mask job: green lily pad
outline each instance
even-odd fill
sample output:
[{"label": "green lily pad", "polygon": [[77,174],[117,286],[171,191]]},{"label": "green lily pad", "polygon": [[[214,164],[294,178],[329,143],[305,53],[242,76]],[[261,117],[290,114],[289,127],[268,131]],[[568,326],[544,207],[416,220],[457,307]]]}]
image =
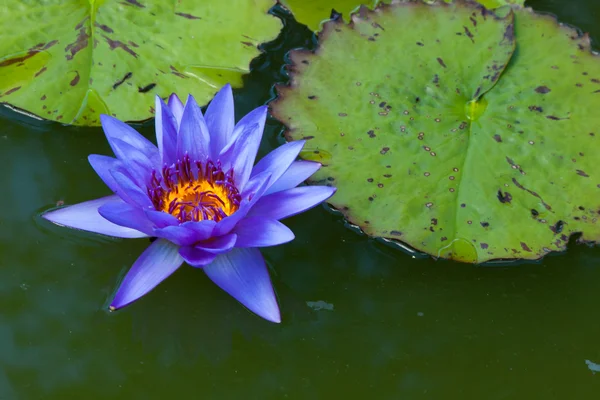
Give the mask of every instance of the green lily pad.
[{"label": "green lily pad", "polygon": [[[512,5],[523,6],[525,2],[525,0],[477,0],[478,4],[479,3],[488,9],[493,9],[508,5]],[[453,1],[451,0],[443,0],[447,3],[451,3]]]},{"label": "green lily pad", "polygon": [[280,3],[294,14],[294,16],[297,21],[306,25],[315,32],[320,30],[321,23],[330,19],[332,9],[344,16],[349,16],[352,11],[356,10],[363,4],[373,7],[378,4],[380,0],[293,0],[281,0]]},{"label": "green lily pad", "polygon": [[[280,0],[281,4],[293,13],[297,21],[307,25],[312,30],[316,32],[320,30],[321,24],[329,19],[333,10],[341,14],[346,17],[356,10],[362,5],[373,7],[377,6],[382,0]],[[507,5],[523,5],[525,0],[476,0],[487,8],[492,9]],[[408,2],[411,0],[393,0],[394,3],[403,2]],[[453,0],[443,0],[447,3],[451,3]],[[433,3],[435,0],[425,2]],[[390,1],[383,1],[390,4]]]},{"label": "green lily pad", "polygon": [[249,62],[260,53],[256,45],[275,38],[280,30],[282,21],[267,12],[276,2],[272,0],[238,1],[234,0],[173,2],[160,0],[135,0],[113,1],[98,0],[76,1],[55,0],[37,1],[5,0],[0,5],[0,26],[17,28],[0,30],[0,101],[45,118],[75,125],[99,125],[99,113],[110,114],[126,121],[141,121],[153,116],[154,95],[165,97],[174,92],[182,96],[192,93],[200,104],[208,102],[219,88],[228,82],[235,86],[242,86],[242,76],[249,71]]},{"label": "green lily pad", "polygon": [[583,241],[596,242],[600,236],[600,165],[593,158],[600,148],[600,60],[591,52],[588,38],[546,16],[538,15],[527,9],[501,9],[502,18],[472,3],[461,2],[450,5],[400,4],[354,13],[351,25],[333,21],[325,24],[317,52],[296,51],[291,54],[291,84],[278,88],[279,97],[272,105],[273,114],[288,127],[287,138],[309,140],[301,157],[323,162],[324,166],[312,179],[318,182],[326,181],[339,189],[329,202],[369,235],[396,240],[434,256],[468,262],[483,262],[495,259],[537,259],[551,251],[564,250],[571,234],[581,232]]}]

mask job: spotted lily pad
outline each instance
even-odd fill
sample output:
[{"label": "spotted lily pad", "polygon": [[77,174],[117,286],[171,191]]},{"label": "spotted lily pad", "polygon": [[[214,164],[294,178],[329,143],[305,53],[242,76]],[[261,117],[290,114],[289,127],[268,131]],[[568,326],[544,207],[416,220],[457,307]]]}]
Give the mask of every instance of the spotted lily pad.
[{"label": "spotted lily pad", "polygon": [[[341,14],[346,17],[362,5],[373,7],[379,4],[382,0],[281,0],[281,4],[293,13],[297,21],[306,24],[312,31],[319,31],[322,23],[330,18],[333,11]],[[478,0],[479,3],[490,9],[497,8],[506,5],[523,5],[525,0]],[[391,2],[407,2],[410,0],[394,0]],[[443,0],[447,3],[451,3],[453,0]],[[390,4],[390,1],[383,1]],[[430,3],[436,0],[431,0]]]},{"label": "spotted lily pad", "polygon": [[[477,0],[478,3],[489,9],[493,9],[508,5],[512,5],[523,6],[525,2],[525,0]],[[447,3],[451,3],[453,1],[451,0],[443,0]]]},{"label": "spotted lily pad", "polygon": [[278,88],[279,97],[272,105],[273,114],[287,126],[288,139],[308,139],[302,158],[321,161],[326,166],[313,176],[313,181],[326,181],[339,188],[331,203],[367,234],[399,241],[433,256],[469,262],[483,262],[495,259],[537,259],[551,251],[564,250],[571,234],[580,232],[582,241],[596,242],[600,237],[600,165],[594,160],[600,146],[600,59],[590,51],[589,38],[557,22],[553,17],[535,14],[530,9],[501,9],[499,16],[479,6],[461,1],[450,5],[396,4],[354,14],[350,25],[335,20],[325,24],[317,52],[296,51],[291,54],[291,85]]},{"label": "spotted lily pad", "polygon": [[241,87],[243,74],[248,73],[250,61],[260,53],[256,45],[275,38],[281,27],[281,21],[267,12],[275,4],[275,0],[166,1],[160,0],[86,1],[46,0],[35,1],[5,0],[0,3],[0,26],[18,28],[0,30],[0,101],[45,118],[75,125],[99,125],[99,113],[111,114],[122,120],[139,121],[152,117],[155,93],[165,98],[174,91],[184,97],[191,92],[200,103],[206,103],[226,82]]},{"label": "spotted lily pad", "polygon": [[281,4],[292,12],[296,20],[306,25],[315,32],[320,30],[321,23],[329,19],[333,10],[347,17],[353,11],[359,8],[363,4],[372,7],[378,4],[381,0],[290,0],[281,0]]}]

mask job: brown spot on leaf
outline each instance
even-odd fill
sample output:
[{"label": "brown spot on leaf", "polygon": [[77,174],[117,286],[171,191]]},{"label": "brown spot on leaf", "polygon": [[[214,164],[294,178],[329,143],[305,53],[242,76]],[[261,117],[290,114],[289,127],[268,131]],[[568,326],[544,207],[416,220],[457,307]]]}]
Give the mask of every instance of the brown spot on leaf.
[{"label": "brown spot on leaf", "polygon": [[88,34],[86,28],[83,24],[88,18],[87,16],[78,26],[79,32],[74,42],[69,44],[65,48],[66,56],[65,56],[67,60],[72,60],[77,53],[82,50],[88,46],[90,36]]},{"label": "brown spot on leaf", "polygon": [[549,93],[552,90],[546,86],[539,86],[534,90],[538,93],[543,94]]},{"label": "brown spot on leaf", "polygon": [[443,60],[441,59],[443,58],[437,57],[437,60],[440,65],[444,68],[446,68],[446,66]]},{"label": "brown spot on leaf", "polygon": [[43,73],[47,70],[47,68],[45,65],[43,68],[36,72],[34,76],[37,77]]},{"label": "brown spot on leaf", "polygon": [[514,25],[513,23],[509,23],[506,28],[503,36],[503,40],[507,40],[505,41],[512,42],[514,39]]},{"label": "brown spot on leaf", "polygon": [[533,196],[538,198],[547,210],[551,211],[552,210],[551,206],[544,202],[544,201],[540,195],[535,192],[531,190],[526,188],[522,185],[514,178],[512,178],[512,181],[515,185],[518,188],[526,191]]},{"label": "brown spot on leaf", "polygon": [[106,40],[111,50],[116,50],[114,49],[120,48],[122,49],[129,54],[137,58],[138,54],[131,49],[128,45],[122,42],[117,40],[113,40],[104,35],[103,36]]},{"label": "brown spot on leaf", "polygon": [[387,153],[390,149],[389,147],[384,147],[380,150],[380,154],[382,154],[382,155]]},{"label": "brown spot on leaf", "polygon": [[171,73],[181,78],[188,78],[187,76],[179,72],[174,66],[170,65]]},{"label": "brown spot on leaf", "polygon": [[500,135],[499,134],[495,134],[493,137],[495,141],[500,143],[501,141],[502,143],[502,139]]},{"label": "brown spot on leaf", "polygon": [[70,82],[70,86],[76,86],[80,79],[80,75],[79,75],[78,71],[75,71],[76,75]]},{"label": "brown spot on leaf", "polygon": [[143,93],[145,93],[153,89],[156,85],[156,83],[151,83],[143,87],[138,87],[138,92]]},{"label": "brown spot on leaf", "polygon": [[499,189],[497,193],[497,196],[498,200],[502,203],[510,203],[512,199],[512,195],[508,192],[501,193],[503,192]]},{"label": "brown spot on leaf", "polygon": [[533,252],[532,251],[528,246],[526,243],[522,242],[520,244],[522,249],[525,251],[529,252]]},{"label": "brown spot on leaf", "polygon": [[556,222],[556,224],[549,227],[555,234],[558,234],[562,232],[563,230],[564,225],[564,221],[560,220]]},{"label": "brown spot on leaf", "polygon": [[482,243],[484,242],[480,243],[480,247],[483,249],[487,249],[489,247],[487,243]]},{"label": "brown spot on leaf", "polygon": [[576,173],[581,176],[585,177],[589,177],[589,175],[583,171],[581,170],[576,170]]},{"label": "brown spot on leaf", "polygon": [[127,3],[136,6],[140,8],[145,8],[145,6],[137,1],[135,0],[125,0],[126,2]]},{"label": "brown spot on leaf", "polygon": [[200,17],[185,13],[180,13],[176,12],[175,15],[188,19],[193,20],[198,20],[202,18]]},{"label": "brown spot on leaf", "polygon": [[402,234],[402,232],[396,230],[392,230],[391,232],[390,230],[390,234],[396,236],[401,236]]},{"label": "brown spot on leaf", "polygon": [[95,26],[102,30],[103,31],[107,33],[113,33],[114,31],[114,30],[106,25],[95,23]]},{"label": "brown spot on leaf", "polygon": [[0,97],[6,96],[11,94],[17,91],[22,87],[20,86],[9,89],[9,90],[5,92],[6,93],[0,94]]},{"label": "brown spot on leaf", "polygon": [[538,106],[533,105],[528,107],[530,111],[543,112],[543,108],[539,106]]},{"label": "brown spot on leaf", "polygon": [[470,38],[473,43],[474,43],[473,35],[470,31],[466,26],[463,26],[464,30],[466,36]]},{"label": "brown spot on leaf", "polygon": [[118,81],[114,84],[112,85],[113,89],[115,89],[125,82],[127,80],[131,78],[132,76],[132,72],[128,72],[122,79]]}]

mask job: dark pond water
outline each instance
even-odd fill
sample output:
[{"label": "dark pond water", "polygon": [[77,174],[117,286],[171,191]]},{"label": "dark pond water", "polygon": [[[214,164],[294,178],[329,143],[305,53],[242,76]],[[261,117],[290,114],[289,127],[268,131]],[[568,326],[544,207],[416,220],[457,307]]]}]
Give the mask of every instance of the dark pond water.
[{"label": "dark pond water", "polygon": [[[283,324],[270,324],[251,314],[194,269],[184,267],[143,300],[120,312],[111,314],[104,311],[118,281],[148,243],[144,240],[113,240],[52,227],[41,221],[37,214],[61,201],[71,204],[109,193],[86,162],[88,153],[110,154],[109,148],[99,129],[66,128],[54,123],[38,123],[4,110],[0,119],[0,364],[0,399],[182,399],[193,398],[308,399],[353,398],[398,399],[592,399],[600,397],[600,375],[594,375],[584,360],[600,363],[600,320],[597,308],[600,290],[600,249],[574,245],[564,254],[548,257],[540,263],[506,267],[480,267],[415,258],[351,232],[340,218],[321,207],[287,221],[298,237],[293,243],[265,250],[282,309]],[[269,100],[271,84],[282,79],[280,71],[285,51],[312,41],[308,33],[290,20],[282,38],[270,46],[271,54],[257,61],[244,89],[235,93],[238,116]],[[600,38],[600,3],[595,0],[541,0],[528,3],[590,33],[598,46]],[[270,121],[261,149],[263,153],[279,145],[280,124]],[[150,137],[153,129],[151,122],[139,128]]]}]

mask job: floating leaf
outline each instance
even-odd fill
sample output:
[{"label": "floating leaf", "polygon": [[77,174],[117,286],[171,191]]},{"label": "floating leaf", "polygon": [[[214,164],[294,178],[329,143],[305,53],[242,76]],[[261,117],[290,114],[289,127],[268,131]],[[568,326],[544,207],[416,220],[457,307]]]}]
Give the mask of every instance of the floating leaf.
[{"label": "floating leaf", "polygon": [[345,17],[350,15],[351,12],[359,8],[363,4],[370,6],[376,6],[381,0],[290,0],[281,0],[281,4],[292,12],[297,21],[306,25],[315,32],[320,30],[321,23],[331,18],[333,11],[341,14]]},{"label": "floating leaf", "polygon": [[[346,17],[356,10],[362,5],[366,5],[372,8],[379,4],[382,0],[285,0],[281,0],[281,4],[290,10],[294,15],[297,21],[305,24],[313,31],[319,31],[321,24],[331,18],[334,11]],[[492,9],[511,4],[523,6],[525,0],[478,0],[478,2],[487,8]],[[408,2],[408,0],[393,0],[394,3],[403,2]],[[447,3],[451,3],[453,0],[443,0]],[[431,3],[436,0],[425,1]],[[390,4],[390,1],[383,1]]]},{"label": "floating leaf", "polygon": [[276,1],[266,0],[177,1],[143,0],[107,1],[103,0],[75,1],[54,0],[38,1],[5,0],[0,5],[0,26],[19,28],[0,31],[0,100],[45,118],[76,125],[98,125],[100,113],[110,114],[127,121],[140,121],[152,117],[155,93],[164,98],[174,91],[184,97],[191,92],[201,104],[207,102],[222,85],[229,82],[241,87],[243,74],[248,73],[250,61],[260,53],[256,45],[275,38],[281,27],[281,21],[267,12]]},{"label": "floating leaf", "polygon": [[[331,203],[367,234],[400,241],[434,256],[469,262],[482,262],[494,259],[536,259],[551,251],[564,250],[571,234],[581,232],[583,241],[597,241],[600,236],[600,165],[594,159],[600,148],[600,61],[590,51],[589,38],[555,21],[552,17],[538,15],[527,9],[502,10],[503,18],[470,3],[462,2],[450,5],[401,4],[358,12],[350,25],[333,21],[325,24],[317,52],[293,51],[290,87],[278,87],[279,97],[272,105],[274,115],[288,126],[288,139],[309,139],[301,157],[320,161],[326,165],[312,179],[327,182],[339,188]],[[511,58],[516,34],[517,48]]]}]

